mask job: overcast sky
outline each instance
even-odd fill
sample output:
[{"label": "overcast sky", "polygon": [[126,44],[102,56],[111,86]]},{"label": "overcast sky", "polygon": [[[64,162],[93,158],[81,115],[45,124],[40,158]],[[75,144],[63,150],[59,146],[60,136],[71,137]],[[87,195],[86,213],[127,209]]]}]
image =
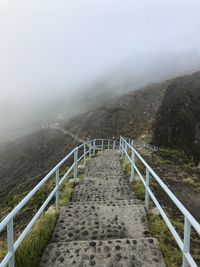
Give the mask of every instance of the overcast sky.
[{"label": "overcast sky", "polygon": [[144,53],[173,53],[200,49],[200,0],[194,0],[120,0],[4,0],[0,0],[0,107],[8,106],[21,105],[21,103],[37,103],[40,99],[44,100],[54,98],[64,90],[75,90],[76,86],[94,78],[117,64],[125,58]]}]

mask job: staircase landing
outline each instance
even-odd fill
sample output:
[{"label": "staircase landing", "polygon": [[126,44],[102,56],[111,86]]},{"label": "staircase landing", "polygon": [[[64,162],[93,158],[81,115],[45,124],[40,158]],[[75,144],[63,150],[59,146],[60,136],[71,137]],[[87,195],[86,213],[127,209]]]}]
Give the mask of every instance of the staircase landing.
[{"label": "staircase landing", "polygon": [[50,243],[46,249],[40,263],[40,267],[72,267],[70,266],[81,267],[93,266],[100,267],[165,267],[165,265],[156,239],[150,237],[147,224],[146,214],[142,205],[140,205],[134,194],[128,179],[124,175],[120,163],[120,153],[109,150],[105,150],[100,156],[94,158],[88,163],[86,173],[86,178],[79,183],[75,188],[75,192],[71,203],[66,207],[62,208],[55,230]]}]

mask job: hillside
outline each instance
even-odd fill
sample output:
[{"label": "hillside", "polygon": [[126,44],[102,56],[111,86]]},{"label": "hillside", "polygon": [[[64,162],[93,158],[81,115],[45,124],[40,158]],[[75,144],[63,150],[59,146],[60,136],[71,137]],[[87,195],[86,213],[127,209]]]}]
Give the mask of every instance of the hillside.
[{"label": "hillside", "polygon": [[154,131],[153,142],[158,145],[170,147],[177,147],[182,149],[190,155],[192,155],[197,161],[200,161],[200,71],[191,75],[182,77],[172,80],[167,89],[164,96],[162,103],[157,112],[154,127]]},{"label": "hillside", "polygon": [[75,146],[76,142],[69,136],[55,129],[41,129],[41,130],[24,138],[21,138],[17,141],[8,145],[1,151],[0,156],[0,181],[1,185],[0,190],[0,196],[1,200],[19,192],[27,191],[31,189],[37,183],[39,179],[43,178],[45,174],[51,170],[56,163],[57,163]]},{"label": "hillside", "polygon": [[[113,138],[118,139],[120,134],[134,139],[138,138],[162,147],[184,150],[188,156],[187,162],[183,161],[179,162],[174,156],[164,155],[164,159],[161,159],[162,167],[166,159],[171,161],[171,175],[173,178],[173,164],[179,164],[181,169],[184,164],[194,164],[191,158],[195,158],[195,166],[200,160],[199,134],[200,132],[200,94],[200,71],[193,74],[169,80],[140,89],[112,99],[100,107],[66,121],[60,126],[69,132],[73,133],[85,140],[88,138]],[[21,138],[5,147],[0,153],[0,195],[2,203],[19,193],[28,191],[62,158],[78,143],[68,134],[61,130],[46,127],[28,136]],[[160,175],[170,176],[167,172],[168,166],[164,170]],[[194,180],[199,183],[199,174],[194,174]],[[154,166],[158,166],[158,174],[161,165],[157,161]],[[185,179],[191,175],[191,169]]]},{"label": "hillside", "polygon": [[163,83],[152,85],[136,91],[133,91],[122,96],[111,100],[101,107],[90,111],[74,118],[65,123],[64,122],[64,127],[80,136],[85,137],[96,137],[111,138],[116,137],[114,138],[118,139],[121,133],[127,136],[136,138],[144,134],[147,135],[151,132],[152,128],[152,124],[155,116],[162,101],[167,83],[168,82],[163,82]]},{"label": "hillside", "polygon": [[82,137],[101,137],[118,139],[120,134],[133,138],[142,138],[159,146],[166,147],[176,147],[184,150],[195,158],[196,161],[200,161],[200,141],[199,137],[200,129],[200,71],[190,75],[180,77],[146,87],[136,91],[131,92],[120,97],[116,98],[99,108],[83,114],[70,120],[64,124],[65,128]]}]

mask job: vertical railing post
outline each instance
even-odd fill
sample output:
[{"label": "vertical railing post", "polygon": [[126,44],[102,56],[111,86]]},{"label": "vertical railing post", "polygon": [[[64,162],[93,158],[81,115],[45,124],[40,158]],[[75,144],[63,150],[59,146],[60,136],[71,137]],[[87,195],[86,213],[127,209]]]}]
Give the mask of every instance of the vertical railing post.
[{"label": "vertical railing post", "polygon": [[77,162],[78,156],[78,149],[76,148],[74,152],[74,179],[77,179],[78,173],[78,166]]},{"label": "vertical railing post", "polygon": [[8,222],[7,227],[7,246],[8,252],[12,253],[12,256],[9,261],[9,267],[14,267],[14,239],[13,224],[13,218]]},{"label": "vertical railing post", "polygon": [[125,141],[125,152],[127,153],[128,152],[127,149],[128,145],[127,147],[127,141]]},{"label": "vertical railing post", "polygon": [[104,140],[102,140],[101,149],[103,151],[104,144]]},{"label": "vertical railing post", "polygon": [[121,145],[122,157],[124,156],[124,140],[122,139],[121,141]]},{"label": "vertical railing post", "polygon": [[[183,248],[183,252],[186,253],[190,251],[190,243],[191,229],[191,225],[188,219],[185,216],[184,221],[184,239]],[[182,267],[189,267],[189,264],[184,254],[183,255],[183,262]]]},{"label": "vertical railing post", "polygon": [[135,167],[134,169],[135,161],[135,153],[133,149],[131,149],[132,153],[131,151],[131,179],[130,177],[131,182],[133,182],[135,177]]},{"label": "vertical railing post", "polygon": [[84,168],[86,164],[86,144],[84,144]]},{"label": "vertical railing post", "polygon": [[89,158],[91,158],[91,154],[92,146],[92,141],[89,141]]},{"label": "vertical railing post", "polygon": [[110,149],[110,140],[108,140],[108,149]]},{"label": "vertical railing post", "polygon": [[147,188],[149,188],[149,184],[150,176],[149,169],[146,168],[146,185],[145,190],[146,188],[145,199],[145,207],[147,211],[149,208],[149,194]]},{"label": "vertical railing post", "polygon": [[59,168],[57,168],[56,171],[55,183],[56,185],[56,204],[55,202],[56,206],[56,209],[59,209]]},{"label": "vertical railing post", "polygon": [[117,141],[113,141],[113,150],[115,150],[116,142]]},{"label": "vertical railing post", "polygon": [[96,139],[94,139],[93,144],[93,157],[95,154],[96,143]]},{"label": "vertical railing post", "polygon": [[132,139],[131,144],[132,148],[134,145],[134,141]]}]

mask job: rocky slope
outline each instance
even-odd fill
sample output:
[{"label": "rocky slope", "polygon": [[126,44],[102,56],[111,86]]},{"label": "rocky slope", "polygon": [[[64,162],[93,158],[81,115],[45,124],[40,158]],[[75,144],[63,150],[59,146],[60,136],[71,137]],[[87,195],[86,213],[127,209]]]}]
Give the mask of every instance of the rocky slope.
[{"label": "rocky slope", "polygon": [[46,173],[52,169],[54,165],[60,161],[77,143],[68,135],[62,132],[55,129],[42,129],[35,133],[24,138],[19,139],[18,141],[6,146],[0,153],[0,199],[2,200],[12,194],[19,191],[22,192],[25,190],[30,190]]},{"label": "rocky slope", "polygon": [[119,134],[134,138],[143,138],[159,146],[176,147],[182,149],[187,153],[194,157],[197,162],[200,161],[200,75],[200,71],[190,75],[180,77],[146,87],[140,90],[134,91],[114,99],[101,107],[74,118],[64,124],[65,128],[83,137],[92,137],[119,138]]},{"label": "rocky slope", "polygon": [[186,152],[191,155],[193,155],[195,159],[200,161],[200,71],[191,75],[182,77],[172,80],[168,87],[166,91],[161,105],[158,110],[154,126],[154,134],[153,139],[156,144],[164,146],[182,148]]},{"label": "rocky slope", "polygon": [[119,98],[115,98],[104,105],[100,108],[90,111],[72,119],[65,123],[64,127],[80,136],[94,137],[113,138],[119,138],[120,134],[136,138],[137,137],[143,135],[147,135],[152,129],[152,125],[155,116],[161,104],[164,94],[167,82],[162,82],[164,83],[157,84],[135,91],[126,94]]},{"label": "rocky slope", "polygon": [[[134,91],[113,99],[100,107],[83,114],[63,123],[62,127],[84,139],[93,137],[98,138],[113,138],[118,139],[120,134],[132,138],[141,138],[160,146],[175,147],[183,149],[186,153],[194,158],[197,164],[200,160],[200,75],[200,71],[193,74],[169,80]],[[41,130],[24,138],[22,138],[6,147],[0,154],[0,195],[1,199],[8,196],[8,193],[24,188],[29,189],[40,179],[62,158],[66,155],[77,142],[71,137],[63,132],[56,129],[41,129]]]}]

